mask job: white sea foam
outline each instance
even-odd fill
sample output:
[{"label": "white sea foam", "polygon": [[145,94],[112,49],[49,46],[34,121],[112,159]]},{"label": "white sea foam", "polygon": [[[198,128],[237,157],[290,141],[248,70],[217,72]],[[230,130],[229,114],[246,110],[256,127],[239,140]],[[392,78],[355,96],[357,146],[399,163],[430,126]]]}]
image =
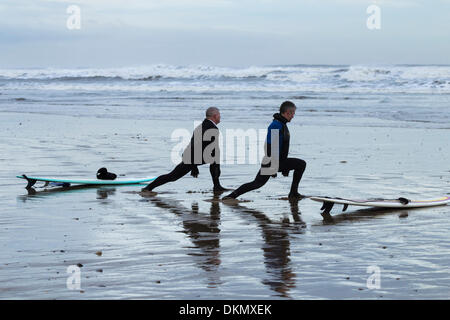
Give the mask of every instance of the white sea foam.
[{"label": "white sea foam", "polygon": [[254,66],[243,68],[237,68],[210,66],[176,66],[159,64],[150,66],[102,69],[26,69],[0,70],[0,85],[9,89],[38,88],[56,90],[116,90],[145,91],[152,92],[161,90],[206,92],[215,91],[236,91],[240,92],[255,91],[293,91],[306,90],[316,92],[336,91],[349,92],[385,91],[390,92],[422,93],[431,92],[450,93],[450,66],[308,66],[304,65],[292,66]]},{"label": "white sea foam", "polygon": [[257,111],[271,109],[283,99],[301,100],[302,110],[318,121],[332,117],[345,116],[362,118],[366,117],[408,122],[408,125],[448,128],[450,89],[450,66],[332,66],[322,65],[253,66],[242,68],[207,66],[177,66],[160,64],[138,67],[99,69],[28,69],[0,70],[0,111],[39,112],[70,114],[89,114],[101,117],[112,116],[112,112],[103,111],[114,109],[114,116],[130,118],[129,108],[133,108],[133,117],[153,116],[167,106],[183,109],[197,107],[207,101],[214,103],[220,100],[220,105],[239,111],[245,106],[255,106]]}]

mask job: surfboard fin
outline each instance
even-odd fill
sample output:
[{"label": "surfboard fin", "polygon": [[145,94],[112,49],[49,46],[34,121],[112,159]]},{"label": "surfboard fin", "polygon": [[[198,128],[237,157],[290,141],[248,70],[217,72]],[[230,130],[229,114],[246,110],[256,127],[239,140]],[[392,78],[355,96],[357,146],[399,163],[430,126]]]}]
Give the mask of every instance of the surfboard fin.
[{"label": "surfboard fin", "polygon": [[333,202],[329,202],[325,201],[324,203],[323,201],[323,205],[320,210],[323,210],[322,215],[327,214],[329,214],[334,205],[334,203]]},{"label": "surfboard fin", "polygon": [[21,175],[26,179],[28,183],[26,187],[24,188],[28,189],[31,189],[37,181],[37,180],[32,179],[28,178],[25,174]]},{"label": "surfboard fin", "polygon": [[348,204],[344,204],[343,209],[342,211],[345,212],[347,210],[348,206]]}]

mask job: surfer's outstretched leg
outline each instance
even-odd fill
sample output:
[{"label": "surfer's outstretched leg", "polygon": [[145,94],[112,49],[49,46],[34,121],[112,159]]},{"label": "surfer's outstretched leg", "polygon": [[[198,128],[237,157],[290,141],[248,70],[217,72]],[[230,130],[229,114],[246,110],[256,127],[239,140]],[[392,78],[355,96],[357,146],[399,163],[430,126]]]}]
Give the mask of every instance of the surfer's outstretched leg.
[{"label": "surfer's outstretched leg", "polygon": [[228,195],[223,198],[224,200],[227,199],[235,199],[241,195],[250,191],[257,189],[261,187],[269,180],[270,176],[271,175],[262,175],[260,170],[253,181],[248,183],[244,184],[234,191]]},{"label": "surfer's outstretched leg", "polygon": [[180,163],[169,173],[164,175],[162,175],[157,178],[152,182],[142,189],[142,191],[151,191],[155,188],[160,186],[166,183],[175,181],[179,179],[185,175],[193,169],[193,165],[188,164]]},{"label": "surfer's outstretched leg", "polygon": [[298,193],[298,186],[300,182],[306,167],[306,163],[304,160],[296,158],[288,158],[280,164],[281,171],[284,172],[292,170],[294,170],[294,173],[290,191],[288,198],[302,198],[303,196],[302,195]]},{"label": "surfer's outstretched leg", "polygon": [[222,187],[219,179],[221,171],[220,170],[220,164],[214,163],[209,165],[211,166],[209,167],[211,176],[213,181],[214,186],[213,189],[214,192],[221,192],[229,190],[229,189]]}]

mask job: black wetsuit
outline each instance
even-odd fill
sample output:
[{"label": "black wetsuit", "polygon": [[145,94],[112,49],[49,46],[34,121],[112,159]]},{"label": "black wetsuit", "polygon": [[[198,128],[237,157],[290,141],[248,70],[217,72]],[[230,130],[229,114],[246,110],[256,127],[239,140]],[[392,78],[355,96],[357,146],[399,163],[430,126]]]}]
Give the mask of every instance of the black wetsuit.
[{"label": "black wetsuit", "polygon": [[227,198],[236,198],[243,194],[261,187],[268,181],[271,176],[275,176],[277,172],[282,172],[283,175],[287,176],[290,170],[294,170],[294,174],[289,195],[292,196],[298,195],[298,186],[306,167],[306,163],[304,160],[296,158],[288,158],[290,139],[290,134],[287,125],[287,120],[278,113],[274,115],[274,119],[268,129],[268,133],[266,141],[266,159],[270,159],[272,146],[271,134],[271,130],[279,130],[279,143],[278,148],[279,164],[270,173],[262,172],[265,168],[267,169],[271,164],[270,162],[262,165],[254,180],[241,186],[226,197]]},{"label": "black wetsuit", "polygon": [[217,127],[210,119],[205,119],[195,130],[190,143],[183,153],[182,158],[182,162],[177,165],[169,174],[161,175],[143,189],[149,191],[168,182],[176,181],[191,171],[194,177],[197,177],[198,173],[198,165],[209,163],[211,176],[214,184],[214,190],[224,190],[224,188],[220,186],[219,177],[221,172],[219,163],[220,157],[218,145],[218,136],[219,132]]}]

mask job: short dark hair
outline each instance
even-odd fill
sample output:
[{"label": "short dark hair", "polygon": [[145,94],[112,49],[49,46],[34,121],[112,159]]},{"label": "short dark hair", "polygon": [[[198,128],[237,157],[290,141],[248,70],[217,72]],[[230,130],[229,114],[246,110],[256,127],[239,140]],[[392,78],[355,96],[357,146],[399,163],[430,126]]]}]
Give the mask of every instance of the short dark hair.
[{"label": "short dark hair", "polygon": [[289,110],[290,109],[296,109],[296,105],[293,102],[289,101],[284,101],[280,106],[280,114],[282,114]]},{"label": "short dark hair", "polygon": [[214,107],[210,107],[206,110],[205,114],[207,118],[214,116],[216,113],[220,112],[218,108]]}]

